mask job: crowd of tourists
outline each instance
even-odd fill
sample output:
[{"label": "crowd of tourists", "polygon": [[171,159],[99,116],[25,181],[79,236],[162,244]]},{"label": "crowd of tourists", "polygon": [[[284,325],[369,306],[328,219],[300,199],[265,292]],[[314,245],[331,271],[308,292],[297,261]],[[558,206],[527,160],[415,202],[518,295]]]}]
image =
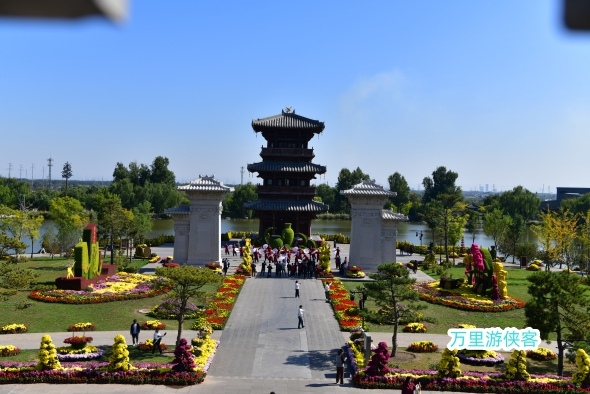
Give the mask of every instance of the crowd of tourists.
[{"label": "crowd of tourists", "polygon": [[[295,278],[317,278],[317,273],[322,270],[319,265],[319,255],[318,250],[312,247],[303,249],[298,247],[290,249],[284,246],[281,248],[273,248],[269,245],[265,245],[261,248],[252,248],[252,268],[254,277],[272,277],[274,272],[274,277]],[[348,260],[346,256],[342,262],[339,247],[335,247],[333,251],[336,268],[343,276],[348,268]],[[237,244],[231,245],[227,243],[224,247],[226,255],[238,256],[243,257],[244,253],[244,247],[241,247]],[[229,259],[223,258],[223,270],[225,274],[229,265]]]}]

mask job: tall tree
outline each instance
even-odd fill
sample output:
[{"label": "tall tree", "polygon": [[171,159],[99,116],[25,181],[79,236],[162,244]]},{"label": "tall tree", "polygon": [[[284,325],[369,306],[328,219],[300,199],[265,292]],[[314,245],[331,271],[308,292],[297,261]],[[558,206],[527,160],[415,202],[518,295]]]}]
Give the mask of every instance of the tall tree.
[{"label": "tall tree", "polygon": [[424,193],[422,199],[423,203],[426,204],[434,200],[442,200],[444,206],[449,208],[455,205],[454,204],[463,200],[461,188],[455,185],[458,175],[457,173],[447,169],[443,166],[439,166],[432,174],[432,177],[425,177],[422,183],[424,187]]},{"label": "tall tree", "polygon": [[339,173],[338,180],[336,186],[337,191],[335,198],[334,205],[335,205],[333,213],[343,213],[350,214],[350,205],[347,198],[338,192],[349,189],[362,181],[370,181],[370,176],[366,174],[358,167],[353,171],[343,167]]},{"label": "tall tree", "polygon": [[251,218],[253,214],[251,210],[244,210],[244,204],[249,201],[254,201],[257,197],[256,186],[250,182],[245,184],[236,186],[233,192],[225,196],[223,203],[223,215],[232,218],[244,218],[244,216]]},{"label": "tall tree", "polygon": [[103,237],[107,236],[109,240],[111,261],[111,264],[114,264],[114,242],[123,234],[127,224],[126,221],[127,217],[126,210],[121,206],[121,202],[118,196],[111,196],[103,200],[98,213],[98,228]]},{"label": "tall tree", "polygon": [[503,212],[499,209],[493,209],[492,211],[485,214],[484,217],[483,230],[486,235],[490,237],[494,240],[494,248],[497,249],[499,243],[505,234],[508,230],[509,225],[511,224],[511,220],[509,216],[503,214]]},{"label": "tall tree", "polygon": [[[419,293],[413,287],[415,280],[410,278],[408,269],[395,263],[385,263],[377,266],[377,272],[369,275],[373,281],[369,282],[365,282],[364,287],[368,296],[374,299],[376,304],[381,307],[385,313],[378,314],[373,312],[370,317],[385,324],[393,324],[392,347],[392,357],[395,357],[397,346],[397,335],[400,319],[405,318],[416,319],[417,315],[416,311],[423,308],[413,302],[419,300]],[[369,312],[363,311],[363,313],[371,313]]]},{"label": "tall tree", "polygon": [[397,193],[395,197],[390,197],[390,201],[394,204],[398,211],[401,212],[404,205],[410,201],[410,195],[411,193],[410,188],[406,180],[402,175],[396,172],[388,177],[389,190],[393,192]]},{"label": "tall tree", "polygon": [[177,316],[178,326],[178,332],[176,342],[177,346],[182,336],[184,318],[188,301],[192,298],[196,299],[202,304],[207,304],[208,296],[211,293],[202,289],[208,285],[215,285],[220,283],[223,278],[208,268],[200,268],[185,265],[181,267],[165,267],[156,269],[156,275],[170,279],[172,283],[172,290],[167,294],[171,297],[179,301],[179,312]]},{"label": "tall tree", "polygon": [[72,249],[79,239],[81,235],[83,227],[88,223],[89,218],[82,205],[79,201],[71,197],[65,197],[54,198],[50,203],[49,213],[58,231],[58,237],[60,241],[61,248],[61,252],[69,255]]},{"label": "tall tree", "polygon": [[578,276],[564,272],[560,273],[550,272],[538,272],[526,278],[530,282],[528,293],[532,296],[525,306],[526,325],[539,330],[541,339],[547,340],[550,334],[555,333],[558,350],[558,361],[557,372],[558,376],[563,376],[563,362],[565,341],[577,339],[585,340],[590,330],[590,300],[586,292],[586,287],[581,284]]},{"label": "tall tree", "polygon": [[334,213],[334,207],[337,191],[335,187],[331,187],[327,184],[319,184],[316,189],[317,196],[320,197],[321,201],[325,204],[329,205],[331,212]]},{"label": "tall tree", "polygon": [[470,235],[471,233],[472,239],[472,244],[475,243],[475,239],[477,235],[481,228],[481,213],[474,211],[470,211],[467,216],[467,220],[465,228]]},{"label": "tall tree", "polygon": [[71,164],[68,162],[66,162],[63,167],[62,172],[62,178],[64,178],[66,182],[65,185],[65,196],[67,196],[68,188],[68,180],[73,176]]},{"label": "tall tree", "polygon": [[148,232],[151,231],[153,225],[152,216],[153,211],[152,210],[151,205],[148,201],[144,201],[137,206],[133,208],[132,236],[136,240],[136,244],[142,244]]},{"label": "tall tree", "polygon": [[505,232],[501,238],[497,249],[506,257],[512,256],[512,261],[514,264],[519,245],[526,231],[526,224],[524,218],[519,214],[515,214],[510,220]]},{"label": "tall tree", "polygon": [[509,191],[505,192],[499,195],[498,200],[503,212],[513,218],[517,215],[520,215],[525,222],[536,219],[540,205],[540,200],[537,195],[522,187],[522,186],[518,186]]},{"label": "tall tree", "polygon": [[168,169],[169,159],[165,157],[159,156],[156,157],[151,165],[151,170],[150,181],[155,184],[159,183],[171,186],[175,186],[175,176],[173,172]]}]

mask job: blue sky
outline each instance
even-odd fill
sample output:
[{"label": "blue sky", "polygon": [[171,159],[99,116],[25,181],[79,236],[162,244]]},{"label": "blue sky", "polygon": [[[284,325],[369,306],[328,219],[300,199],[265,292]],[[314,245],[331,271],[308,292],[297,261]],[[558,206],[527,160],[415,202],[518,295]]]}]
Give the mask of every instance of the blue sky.
[{"label": "blue sky", "polygon": [[[119,25],[93,18],[75,22],[0,19],[0,35],[2,54],[0,84],[1,176],[7,177],[10,162],[13,177],[36,177],[47,176],[47,158],[54,158],[53,179],[60,178],[64,162],[71,162],[74,180],[110,180],[117,162],[150,164],[157,155],[167,156],[178,181],[189,181],[203,174],[213,174],[226,183],[240,183],[240,167],[260,160],[261,136],[256,136],[249,125],[253,119],[275,115],[289,105],[299,114],[326,122],[325,132],[311,141],[316,153],[315,163],[326,165],[329,171],[315,182],[335,184],[340,169],[359,167],[384,186],[390,173],[401,172],[413,189],[421,186],[422,179],[442,165],[460,174],[456,183],[468,191],[486,187],[506,190],[521,185],[536,193],[558,186],[590,186],[587,170],[590,166],[590,34],[566,32],[561,23],[561,0],[398,1],[341,2],[333,1],[178,1],[138,0],[131,2],[128,19]],[[245,171],[244,182],[258,180]]]}]

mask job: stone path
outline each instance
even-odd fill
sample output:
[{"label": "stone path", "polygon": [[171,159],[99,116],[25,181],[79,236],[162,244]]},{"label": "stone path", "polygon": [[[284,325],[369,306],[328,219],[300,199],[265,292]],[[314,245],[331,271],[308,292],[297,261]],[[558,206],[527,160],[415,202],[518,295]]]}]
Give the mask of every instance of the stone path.
[{"label": "stone path", "polygon": [[[301,298],[294,298],[294,287],[295,279],[285,278],[258,278],[247,280],[221,337],[221,342],[209,373],[212,377],[237,377],[270,378],[276,377],[302,379],[335,379],[335,370],[333,362],[337,351],[343,344],[338,325],[331,310],[330,304],[326,303],[321,281],[310,279],[301,281]],[[305,309],[305,328],[297,329],[297,313],[299,304]]]}]

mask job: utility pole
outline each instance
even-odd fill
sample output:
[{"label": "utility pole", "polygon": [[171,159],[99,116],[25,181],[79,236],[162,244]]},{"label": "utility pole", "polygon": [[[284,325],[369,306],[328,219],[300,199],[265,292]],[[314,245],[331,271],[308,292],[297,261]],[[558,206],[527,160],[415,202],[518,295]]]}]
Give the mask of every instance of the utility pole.
[{"label": "utility pole", "polygon": [[8,178],[11,178],[11,175],[12,163],[9,163],[8,172]]},{"label": "utility pole", "polygon": [[34,174],[33,176],[34,170],[34,162],[31,166],[31,189],[33,189],[34,183]]},{"label": "utility pole", "polygon": [[23,168],[22,163],[19,168],[19,180],[22,180],[22,172]]},{"label": "utility pole", "polygon": [[50,157],[48,160],[48,166],[49,170],[48,171],[48,175],[49,189],[51,190],[52,187],[51,182],[51,169],[53,165],[53,163],[52,165],[53,159]]},{"label": "utility pole", "polygon": [[241,180],[240,184],[243,185],[243,180],[244,170],[244,166],[241,166],[241,171],[240,169],[241,176]]}]

